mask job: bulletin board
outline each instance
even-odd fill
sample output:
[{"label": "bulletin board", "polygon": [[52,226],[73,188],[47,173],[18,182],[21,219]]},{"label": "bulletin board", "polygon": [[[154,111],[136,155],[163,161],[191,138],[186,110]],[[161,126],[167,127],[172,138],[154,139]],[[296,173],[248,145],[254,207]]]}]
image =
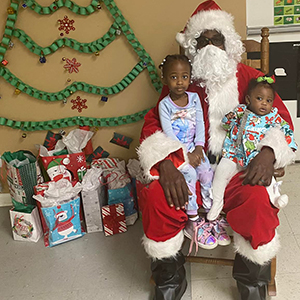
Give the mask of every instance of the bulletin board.
[{"label": "bulletin board", "polygon": [[294,25],[299,24],[300,26],[300,0],[274,0],[274,25]]}]

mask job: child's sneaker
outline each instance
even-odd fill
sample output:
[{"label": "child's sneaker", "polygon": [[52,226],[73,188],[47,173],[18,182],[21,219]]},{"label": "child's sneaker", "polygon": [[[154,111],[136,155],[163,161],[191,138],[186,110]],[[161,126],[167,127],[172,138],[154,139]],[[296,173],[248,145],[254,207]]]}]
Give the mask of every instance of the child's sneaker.
[{"label": "child's sneaker", "polygon": [[190,254],[192,249],[193,244],[194,242],[196,246],[196,250],[196,254],[198,250],[198,246],[199,246],[204,249],[213,249],[217,247],[218,243],[217,239],[212,235],[212,228],[213,224],[206,223],[204,218],[200,218],[196,221],[194,221],[188,220],[187,224],[184,230],[184,233],[191,241],[190,247],[188,256]]},{"label": "child's sneaker", "polygon": [[213,234],[217,240],[219,245],[224,246],[226,246],[230,244],[231,243],[231,239],[227,233],[224,227],[228,227],[229,226],[227,222],[224,218],[221,218],[219,221],[218,219],[210,223],[212,223],[213,224],[212,231]]}]

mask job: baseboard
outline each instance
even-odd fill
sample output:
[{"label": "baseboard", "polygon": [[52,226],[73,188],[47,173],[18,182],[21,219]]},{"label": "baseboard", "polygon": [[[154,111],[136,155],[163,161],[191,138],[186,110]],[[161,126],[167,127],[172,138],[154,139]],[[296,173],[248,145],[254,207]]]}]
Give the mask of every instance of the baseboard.
[{"label": "baseboard", "polygon": [[9,193],[0,193],[0,207],[5,206],[12,206],[12,202],[11,197]]}]

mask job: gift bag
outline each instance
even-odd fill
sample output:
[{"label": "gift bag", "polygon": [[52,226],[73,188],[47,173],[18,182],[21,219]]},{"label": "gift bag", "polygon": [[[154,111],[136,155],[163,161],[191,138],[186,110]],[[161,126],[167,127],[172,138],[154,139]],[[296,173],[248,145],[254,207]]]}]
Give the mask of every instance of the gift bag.
[{"label": "gift bag", "polygon": [[79,196],[63,204],[52,207],[41,207],[41,211],[43,215],[44,221],[44,226],[46,226],[45,245],[51,247],[83,236],[84,234],[81,227],[80,214],[80,198]]},{"label": "gift bag", "polygon": [[14,240],[20,241],[24,241],[37,242],[43,234],[41,223],[37,207],[34,207],[31,212],[17,212],[13,207],[10,211],[10,217],[13,235]]},{"label": "gift bag", "polygon": [[90,191],[83,191],[81,192],[83,207],[84,214],[86,227],[87,232],[90,233],[94,232],[103,231],[103,229],[101,209],[106,204],[106,197],[105,186],[103,185],[99,185],[97,189]]},{"label": "gift bag", "polygon": [[106,236],[110,236],[118,233],[122,233],[127,231],[127,228],[125,220],[124,207],[122,203],[118,203],[120,204],[109,205],[102,207],[102,216],[103,220],[104,232]]},{"label": "gift bag", "polygon": [[70,181],[80,181],[86,171],[86,162],[85,157],[83,152],[78,153],[68,154],[54,156],[41,156],[42,163],[48,174],[51,180],[57,181],[63,178],[67,179]]},{"label": "gift bag", "polygon": [[2,155],[2,159],[6,162],[7,175],[7,179],[10,193],[11,197],[16,201],[25,204],[35,204],[35,200],[31,197],[34,195],[34,186],[43,181],[42,175],[35,156],[31,152],[27,151],[18,151],[13,153],[6,152]]},{"label": "gift bag", "polygon": [[134,195],[134,189],[131,183],[129,183],[124,187],[116,189],[108,189],[108,204],[110,205],[112,204],[123,203],[124,207],[125,214],[126,220],[126,225],[133,225],[137,219],[138,218],[137,207]]}]

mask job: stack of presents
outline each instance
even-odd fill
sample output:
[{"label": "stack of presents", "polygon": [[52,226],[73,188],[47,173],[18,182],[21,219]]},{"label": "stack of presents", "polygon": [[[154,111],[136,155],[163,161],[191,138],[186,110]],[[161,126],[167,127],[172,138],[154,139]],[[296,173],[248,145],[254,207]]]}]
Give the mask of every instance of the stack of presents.
[{"label": "stack of presents", "polygon": [[1,158],[5,163],[9,188],[13,206],[10,213],[13,236],[15,240],[37,242],[43,235],[45,247],[51,247],[81,237],[85,234],[102,231],[108,236],[127,231],[127,226],[134,224],[138,217],[138,213],[135,186],[135,174],[140,172],[138,160],[131,159],[127,165],[121,160],[114,158],[108,158],[109,154],[99,146],[94,152],[91,141],[93,133],[85,128],[72,130],[67,136],[62,131],[59,135],[48,131],[44,144],[38,146],[39,153],[37,158],[29,151],[5,152]]}]

